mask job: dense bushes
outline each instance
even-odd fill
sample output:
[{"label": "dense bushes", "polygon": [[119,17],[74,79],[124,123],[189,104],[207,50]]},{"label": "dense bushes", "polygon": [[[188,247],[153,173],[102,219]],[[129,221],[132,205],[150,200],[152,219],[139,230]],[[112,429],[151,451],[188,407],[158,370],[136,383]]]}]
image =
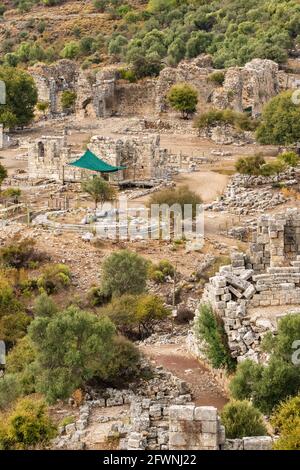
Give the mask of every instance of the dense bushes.
[{"label": "dense bushes", "polygon": [[165,282],[168,277],[174,277],[175,269],[173,265],[167,260],[161,260],[160,262],[156,264],[152,264],[152,262],[149,266],[149,278],[155,282],[157,283],[161,283]]},{"label": "dense bushes", "polygon": [[71,273],[67,265],[61,264],[52,264],[54,265],[49,264],[44,268],[43,273],[38,280],[38,286],[43,289],[49,294],[56,292],[61,289],[68,287],[70,285],[71,277]]},{"label": "dense bushes", "polygon": [[271,162],[267,163],[261,154],[257,154],[253,156],[246,157],[242,157],[238,159],[235,165],[236,171],[242,174],[256,176],[267,176],[278,175],[290,167],[294,167],[298,165],[300,161],[298,155],[294,152],[284,152]]},{"label": "dense bushes", "polygon": [[298,141],[300,132],[300,108],[298,104],[294,104],[292,97],[292,92],[288,91],[280,94],[281,95],[276,96],[267,103],[263,111],[261,123],[258,128],[256,136],[258,141],[263,144],[271,144],[286,145],[293,144]]},{"label": "dense bushes", "polygon": [[119,296],[125,294],[139,294],[143,292],[146,286],[146,282],[148,274],[148,263],[144,258],[135,253],[128,250],[121,250],[110,255],[103,263],[102,282],[103,291],[114,296]]},{"label": "dense bushes", "polygon": [[217,124],[229,124],[233,126],[240,131],[251,131],[256,128],[257,124],[251,117],[244,113],[240,113],[230,109],[220,110],[216,109],[212,109],[196,117],[194,124],[196,128],[200,129],[208,128]]},{"label": "dense bushes", "polygon": [[133,295],[124,295],[118,298],[113,299],[109,305],[101,310],[101,314],[109,317],[117,327],[120,333],[132,339],[141,339],[150,335],[154,331],[154,327],[162,320],[167,318],[170,313],[168,309],[164,307],[164,303],[159,297],[147,294],[137,296]]},{"label": "dense bushes", "polygon": [[31,324],[29,328],[29,335],[36,353],[34,368],[35,390],[44,394],[49,402],[53,402],[58,398],[68,398],[73,391],[82,386],[90,379],[96,379],[113,383],[117,378],[122,376],[124,380],[136,372],[139,359],[139,356],[133,345],[115,336],[115,325],[105,316],[98,317],[93,314],[82,311],[75,307],[71,307],[69,309],[57,313],[49,317],[37,317]]},{"label": "dense bushes", "polygon": [[230,370],[234,369],[235,365],[235,361],[231,357],[227,342],[227,338],[222,321],[215,316],[210,305],[206,304],[202,304],[200,308],[200,314],[195,325],[195,332],[201,342],[203,342],[203,348],[207,357],[211,363],[213,367],[218,368],[225,367]]},{"label": "dense bushes", "polygon": [[276,409],[274,413],[271,418],[271,423],[275,429],[275,431],[280,433],[279,439],[275,441],[274,448],[276,450],[300,450],[300,395],[282,402]]},{"label": "dense bushes", "polygon": [[20,450],[33,448],[38,445],[42,447],[49,443],[50,439],[56,436],[56,429],[48,415],[45,403],[43,401],[31,398],[25,398],[18,401],[13,411],[6,416],[2,417],[0,424],[0,450]]},{"label": "dense bushes", "polygon": [[38,261],[43,257],[35,249],[35,244],[34,240],[30,239],[25,239],[20,241],[15,241],[11,244],[4,246],[0,251],[0,261],[6,266],[18,269],[23,268],[28,268],[31,262]]},{"label": "dense bushes", "polygon": [[288,397],[297,395],[300,390],[300,382],[299,365],[293,363],[293,355],[295,351],[293,347],[294,342],[300,338],[300,316],[296,314],[291,314],[279,320],[277,336],[269,334],[264,338],[263,345],[264,349],[270,354],[270,359],[267,365],[258,364],[248,359],[238,365],[236,374],[230,385],[231,392],[234,398],[242,400],[245,399],[251,399],[254,405],[264,412],[269,413],[282,401]]},{"label": "dense bushes", "polygon": [[267,431],[263,421],[263,417],[259,410],[254,407],[249,401],[245,400],[241,401],[233,400],[225,405],[221,414],[222,423],[225,427],[226,431],[226,438],[233,439],[254,436],[259,436],[266,435]]},{"label": "dense bushes", "polygon": [[162,205],[166,204],[171,210],[174,206],[174,212],[177,213],[176,207],[180,207],[183,215],[184,213],[184,205],[192,205],[192,215],[195,216],[197,211],[197,205],[201,204],[202,200],[196,193],[192,191],[186,186],[183,186],[175,189],[166,189],[152,194],[149,201],[149,208],[152,205]]}]

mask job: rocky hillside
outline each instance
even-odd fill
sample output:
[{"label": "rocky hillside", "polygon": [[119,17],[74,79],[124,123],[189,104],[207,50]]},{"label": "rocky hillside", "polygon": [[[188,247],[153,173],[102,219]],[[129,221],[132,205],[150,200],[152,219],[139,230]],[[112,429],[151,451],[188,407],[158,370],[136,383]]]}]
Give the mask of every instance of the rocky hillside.
[{"label": "rocky hillside", "polygon": [[165,65],[175,65],[184,58],[192,59],[202,53],[212,54],[215,68],[225,68],[235,65],[243,65],[254,58],[270,59],[283,64],[291,57],[297,58],[300,53],[298,49],[300,26],[300,0],[247,0],[213,0],[209,2],[200,0],[109,0],[0,0],[0,58],[3,64],[27,66],[39,61],[52,62],[60,58],[72,59],[82,64],[83,68],[98,67],[104,64],[121,62],[131,64],[137,76],[154,75]]}]

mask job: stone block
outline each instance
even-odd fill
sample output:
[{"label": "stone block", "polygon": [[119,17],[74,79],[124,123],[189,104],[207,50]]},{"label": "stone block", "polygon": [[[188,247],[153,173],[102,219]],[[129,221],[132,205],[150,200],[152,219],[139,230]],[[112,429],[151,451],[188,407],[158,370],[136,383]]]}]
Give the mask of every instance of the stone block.
[{"label": "stone block", "polygon": [[180,432],[170,432],[169,435],[169,445],[170,449],[178,448],[180,449],[182,448],[183,450],[187,443],[186,436],[184,433]]},{"label": "stone block", "polygon": [[171,420],[185,420],[192,421],[194,416],[195,406],[196,405],[174,405],[169,407],[169,415]]},{"label": "stone block", "polygon": [[244,450],[270,450],[272,449],[273,441],[271,437],[269,436],[260,436],[256,437],[244,437],[243,440],[243,444]]},{"label": "stone block", "polygon": [[217,421],[217,410],[215,407],[209,406],[204,406],[202,407],[196,407],[194,411],[195,420],[198,421]]}]

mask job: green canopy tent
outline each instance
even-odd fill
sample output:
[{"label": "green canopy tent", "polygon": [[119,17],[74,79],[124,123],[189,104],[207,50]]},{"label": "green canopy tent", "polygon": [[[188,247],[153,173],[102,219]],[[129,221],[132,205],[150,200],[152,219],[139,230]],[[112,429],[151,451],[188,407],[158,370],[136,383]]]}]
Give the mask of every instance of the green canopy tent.
[{"label": "green canopy tent", "polygon": [[126,167],[122,166],[113,166],[107,163],[99,158],[89,150],[86,150],[83,156],[68,165],[97,172],[106,173],[111,173],[126,169]]}]

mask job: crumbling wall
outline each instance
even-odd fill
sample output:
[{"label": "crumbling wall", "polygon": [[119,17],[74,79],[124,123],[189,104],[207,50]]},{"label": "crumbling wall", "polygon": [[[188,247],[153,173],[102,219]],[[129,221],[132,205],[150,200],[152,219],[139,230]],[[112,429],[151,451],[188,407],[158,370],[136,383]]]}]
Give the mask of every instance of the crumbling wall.
[{"label": "crumbling wall", "polygon": [[62,111],[60,100],[62,92],[66,90],[75,90],[79,72],[76,63],[70,60],[64,59],[52,65],[48,65],[39,63],[30,68],[29,72],[33,78],[38,90],[38,100],[49,102],[49,111],[54,114],[58,113]]},{"label": "crumbling wall", "polygon": [[273,97],[285,89],[297,87],[297,82],[294,76],[290,77],[284,72],[279,70],[278,64],[270,60],[264,59],[254,59],[242,67],[231,67],[226,71],[223,87],[215,90],[212,96],[212,103],[215,107],[223,109],[227,108],[231,108],[239,112],[248,111],[255,117],[261,114],[263,106]]},{"label": "crumbling wall", "polygon": [[[300,211],[296,209],[291,209],[282,214],[261,217],[253,234],[253,241],[249,255],[238,253],[232,253],[232,261],[230,265],[221,267],[218,273],[210,279],[205,288],[201,302],[210,304],[216,314],[222,318],[228,338],[228,343],[231,355],[240,361],[248,357],[256,361],[261,360],[262,356],[260,348],[260,344],[263,337],[268,331],[276,331],[278,318],[282,316],[280,312],[273,314],[272,318],[264,317],[263,311],[264,307],[289,306],[300,305],[300,257],[299,253],[300,219]],[[199,356],[203,357],[204,350],[195,331],[194,336],[196,348],[193,344],[193,351],[199,351]],[[196,312],[195,324],[200,313]],[[255,313],[254,309],[259,308],[263,309]]]},{"label": "crumbling wall", "polygon": [[91,142],[88,146],[91,151],[110,164],[114,166],[124,166],[128,168],[115,175],[115,178],[119,180],[130,180],[135,181],[151,179],[160,179],[165,177],[167,173],[168,154],[167,150],[160,147],[160,135],[136,137],[117,139],[100,136],[96,136],[92,137]]}]

